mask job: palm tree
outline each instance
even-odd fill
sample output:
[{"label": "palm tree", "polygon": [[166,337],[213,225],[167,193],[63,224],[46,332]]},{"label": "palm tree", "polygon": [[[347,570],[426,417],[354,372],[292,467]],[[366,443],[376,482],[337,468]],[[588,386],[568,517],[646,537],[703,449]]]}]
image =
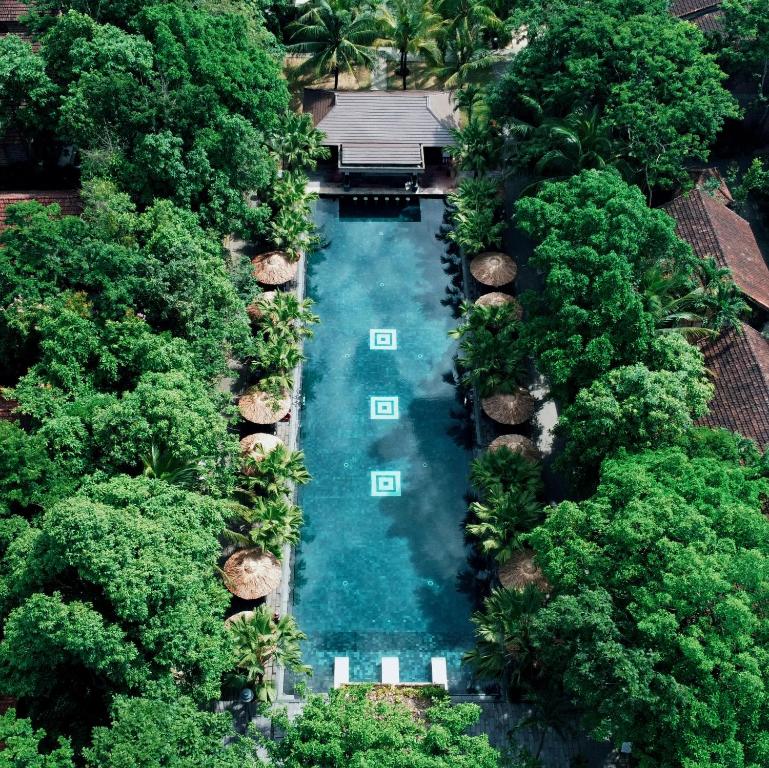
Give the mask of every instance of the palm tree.
[{"label": "palm tree", "polygon": [[330,149],[322,144],[324,135],[314,127],[311,115],[289,111],[281,122],[280,128],[272,133],[269,138],[269,146],[277,156],[283,170],[307,169],[314,170],[317,166],[317,161],[330,158]]},{"label": "palm tree", "polygon": [[256,303],[260,313],[260,324],[266,326],[271,336],[277,336],[281,338],[291,338],[295,344],[302,338],[311,337],[313,332],[310,326],[319,322],[319,318],[311,310],[314,302],[310,299],[300,300],[293,292],[279,291],[269,300],[264,300],[258,297]]},{"label": "palm tree", "polygon": [[273,681],[267,678],[268,670],[271,665],[282,666],[297,674],[311,675],[311,667],[302,664],[300,644],[307,636],[299,630],[294,618],[289,615],[283,616],[276,620],[265,605],[257,607],[251,617],[242,617],[229,624],[229,631],[232,638],[235,673],[248,684],[253,685],[257,700],[269,703],[274,700],[276,691]]},{"label": "palm tree", "polygon": [[522,487],[504,490],[500,487],[494,487],[487,495],[485,501],[476,501],[471,504],[471,510],[477,519],[477,523],[470,523],[465,527],[471,535],[479,539],[481,549],[485,554],[493,555],[500,564],[506,561],[523,546],[522,536],[530,531],[544,519],[544,507],[537,497],[536,491],[530,488]]},{"label": "palm tree", "polygon": [[378,17],[383,26],[386,42],[395,47],[399,54],[399,63],[397,73],[402,79],[402,89],[407,90],[407,77],[409,73],[407,64],[409,54],[418,54],[430,59],[438,57],[436,39],[444,23],[440,16],[433,11],[429,0],[394,0],[390,5],[383,5]]},{"label": "palm tree", "polygon": [[463,129],[451,129],[457,142],[452,146],[448,147],[448,151],[456,161],[461,170],[471,170],[476,178],[497,167],[501,161],[503,148],[503,139],[496,126],[490,122],[476,119],[470,121]]},{"label": "palm tree", "polygon": [[538,497],[542,492],[542,481],[539,467],[525,459],[522,455],[511,450],[506,445],[495,450],[486,452],[472,462],[470,477],[472,485],[484,494],[491,493],[496,487],[504,491],[516,488],[528,488]]},{"label": "palm tree", "polygon": [[237,518],[231,523],[232,527],[226,530],[225,535],[229,540],[241,546],[254,546],[271,552],[280,559],[285,544],[294,545],[298,543],[300,530],[303,523],[303,515],[301,509],[283,498],[270,496],[253,498],[248,506],[244,505],[237,505]]},{"label": "palm tree", "polygon": [[310,58],[300,67],[300,71],[334,75],[334,90],[338,89],[339,75],[342,69],[355,76],[355,67],[362,65],[372,65],[376,56],[374,45],[379,37],[379,30],[376,21],[371,13],[359,10],[344,0],[315,0],[307,11],[300,16],[291,26],[293,44],[287,47],[289,51],[310,54]]},{"label": "palm tree", "polygon": [[486,89],[483,85],[475,83],[465,83],[462,88],[456,90],[453,95],[454,103],[454,109],[464,110],[467,116],[468,122],[478,119],[484,122],[488,120],[489,112]]},{"label": "palm tree", "polygon": [[504,691],[508,694],[513,686],[520,686],[526,676],[530,676],[536,667],[536,663],[529,638],[531,620],[545,600],[545,595],[531,584],[523,590],[494,589],[486,600],[483,610],[474,614],[471,620],[475,626],[476,647],[464,654],[463,661],[471,666],[480,679],[500,681]]},{"label": "palm tree", "polygon": [[197,461],[185,460],[178,458],[168,448],[162,448],[153,442],[149,454],[142,455],[143,472],[145,476],[162,480],[170,484],[185,488],[193,488],[199,479],[199,466]]},{"label": "palm tree", "polygon": [[282,445],[278,445],[264,456],[259,458],[247,457],[244,461],[247,471],[243,481],[247,492],[253,495],[277,496],[286,492],[287,488],[290,483],[301,485],[308,483],[311,479],[304,462],[304,455],[302,451],[293,451]]},{"label": "palm tree", "polygon": [[488,70],[501,59],[499,54],[489,49],[483,41],[484,28],[476,23],[472,23],[468,17],[461,17],[452,24],[442,40],[437,55],[432,59],[431,68],[435,76],[441,80],[446,88],[462,88],[471,82],[473,77]]}]

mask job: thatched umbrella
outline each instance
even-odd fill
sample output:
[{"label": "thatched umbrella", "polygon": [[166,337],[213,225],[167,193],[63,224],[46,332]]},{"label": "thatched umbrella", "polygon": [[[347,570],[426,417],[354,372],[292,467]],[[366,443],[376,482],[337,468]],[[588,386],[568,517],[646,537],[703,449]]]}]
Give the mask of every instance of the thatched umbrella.
[{"label": "thatched umbrella", "polygon": [[507,254],[500,252],[483,252],[471,260],[470,271],[477,281],[488,286],[497,287],[509,284],[515,279],[517,272],[517,266],[514,260]]},{"label": "thatched umbrella", "polygon": [[247,306],[247,313],[252,320],[260,320],[264,315],[264,311],[261,306],[265,303],[271,303],[275,298],[277,291],[267,291],[258,296],[255,301]]},{"label": "thatched umbrella", "polygon": [[277,588],[281,581],[282,571],[280,562],[272,553],[264,551],[258,548],[248,548],[239,550],[229,557],[223,568],[225,586],[236,596],[246,600],[254,600],[264,597]]},{"label": "thatched umbrella", "polygon": [[499,568],[498,576],[501,584],[507,589],[523,590],[530,585],[534,585],[543,592],[547,592],[550,587],[538,565],[534,562],[535,552],[527,547],[516,553]]},{"label": "thatched umbrella", "polygon": [[291,405],[290,393],[286,389],[282,392],[280,398],[276,398],[271,394],[254,387],[241,396],[238,403],[238,407],[241,414],[248,421],[258,424],[272,424],[278,422],[289,413]]},{"label": "thatched umbrella", "polygon": [[297,262],[291,261],[283,251],[275,251],[259,255],[252,259],[253,273],[258,282],[267,285],[281,285],[293,279],[296,275],[298,267]]},{"label": "thatched umbrella", "polygon": [[540,461],[542,457],[541,453],[533,441],[521,435],[515,434],[506,434],[498,437],[492,441],[488,447],[488,451],[494,451],[502,447],[505,447],[512,451],[520,454],[529,461],[534,462]]},{"label": "thatched umbrella", "polygon": [[[286,445],[281,439],[274,435],[267,433],[256,433],[247,436],[240,440],[240,452],[243,459],[250,458],[257,462],[261,461],[265,456],[280,445]],[[243,473],[249,475],[253,471],[246,462],[244,462]]]},{"label": "thatched umbrella", "polygon": [[517,425],[525,422],[533,416],[536,406],[536,401],[527,389],[520,387],[513,393],[497,393],[482,399],[481,404],[483,411],[493,420],[506,425]]},{"label": "thatched umbrella", "polygon": [[517,299],[511,295],[503,292],[495,292],[486,293],[482,295],[476,300],[475,304],[479,306],[486,306],[495,307],[510,304],[514,305],[514,310],[516,319],[521,320],[523,313],[523,309]]},{"label": "thatched umbrella", "polygon": [[225,619],[225,626],[229,627],[230,626],[237,621],[241,619],[248,620],[254,615],[254,611],[248,610],[244,610],[246,611],[241,611],[234,614]]}]

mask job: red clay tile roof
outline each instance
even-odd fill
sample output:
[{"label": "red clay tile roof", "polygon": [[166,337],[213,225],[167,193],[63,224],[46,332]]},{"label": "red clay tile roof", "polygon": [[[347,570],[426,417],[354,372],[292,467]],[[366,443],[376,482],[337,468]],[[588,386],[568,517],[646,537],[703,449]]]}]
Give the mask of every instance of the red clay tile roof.
[{"label": "red clay tile roof", "polygon": [[723,27],[723,12],[720,7],[722,0],[671,0],[670,10],[673,15],[683,20],[688,21],[696,25],[704,32],[719,32]]},{"label": "red clay tile roof", "polygon": [[334,92],[329,90],[305,88],[303,94],[303,112],[312,114],[313,121],[313,125],[317,125],[330,111],[334,105]]},{"label": "red clay tile roof", "polygon": [[745,295],[763,308],[769,309],[769,271],[748,222],[704,191],[696,189],[685,195],[679,197],[662,207],[676,220],[677,235],[688,242],[701,258],[713,257],[719,266],[729,268],[736,284]]},{"label": "red clay tile roof", "polygon": [[702,346],[706,365],[713,377],[716,394],[710,404],[710,413],[698,422],[703,425],[725,428],[752,439],[763,449],[769,442],[769,343],[758,331],[743,323],[743,333],[739,334],[733,329],[726,330],[716,339],[706,341]]},{"label": "red clay tile roof", "polygon": [[17,22],[19,18],[27,14],[30,6],[18,0],[0,0],[0,22]]},{"label": "red clay tile roof", "polygon": [[[0,421],[6,420],[11,421],[18,419],[18,415],[14,413],[15,409],[18,405],[18,402],[7,399],[0,393]],[[2,713],[2,697],[0,697],[0,716]]]},{"label": "red clay tile roof", "polygon": [[6,214],[6,207],[11,204],[35,200],[46,205],[56,203],[60,206],[62,215],[79,215],[82,211],[82,202],[78,190],[65,190],[61,191],[39,191],[17,192],[0,192],[0,232],[5,228]]}]

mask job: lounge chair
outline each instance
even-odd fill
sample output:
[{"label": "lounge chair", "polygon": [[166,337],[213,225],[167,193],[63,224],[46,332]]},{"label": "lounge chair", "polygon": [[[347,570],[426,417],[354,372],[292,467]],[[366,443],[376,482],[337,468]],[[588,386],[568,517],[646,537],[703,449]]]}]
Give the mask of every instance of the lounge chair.
[{"label": "lounge chair", "polygon": [[349,657],[334,657],[334,673],[333,686],[335,689],[345,685],[349,684]]},{"label": "lounge chair", "polygon": [[444,689],[448,689],[447,664],[445,657],[431,657],[431,675],[433,684],[442,686]]},{"label": "lounge chair", "polygon": [[400,683],[399,670],[399,657],[382,657],[381,665],[382,673],[382,684],[396,685]]}]

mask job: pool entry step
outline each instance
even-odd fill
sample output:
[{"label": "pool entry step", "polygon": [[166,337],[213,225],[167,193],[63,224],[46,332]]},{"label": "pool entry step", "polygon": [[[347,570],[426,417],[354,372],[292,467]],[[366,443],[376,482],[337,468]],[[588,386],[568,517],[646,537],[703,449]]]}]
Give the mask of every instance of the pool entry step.
[{"label": "pool entry step", "polygon": [[[400,657],[386,656],[381,658],[381,683],[387,685],[424,685],[429,684],[438,685],[448,689],[447,663],[445,657],[431,657],[431,681],[412,681],[401,683],[400,676]],[[339,688],[350,683],[350,668],[349,657],[334,657],[333,688]]]}]

